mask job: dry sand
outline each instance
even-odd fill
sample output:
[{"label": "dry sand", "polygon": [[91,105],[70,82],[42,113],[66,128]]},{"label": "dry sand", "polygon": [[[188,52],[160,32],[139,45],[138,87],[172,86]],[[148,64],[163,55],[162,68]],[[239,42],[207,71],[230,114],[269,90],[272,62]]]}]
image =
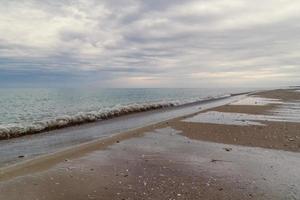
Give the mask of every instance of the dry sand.
[{"label": "dry sand", "polygon": [[[300,159],[299,148],[300,124],[288,122],[265,122],[267,126],[240,126],[219,124],[197,123],[183,122],[182,120],[193,116],[187,116],[129,132],[104,140],[96,142],[32,161],[27,163],[4,170],[0,178],[0,199],[10,200],[19,199],[25,200],[44,199],[48,200],[71,199],[77,200],[86,199],[241,199],[300,199]],[[227,105],[210,110],[221,112],[235,112],[261,115],[276,109],[279,105],[250,106],[232,105]],[[270,98],[279,98],[286,102],[299,100],[299,93],[289,90],[278,90],[269,92],[260,93],[259,96]]]}]

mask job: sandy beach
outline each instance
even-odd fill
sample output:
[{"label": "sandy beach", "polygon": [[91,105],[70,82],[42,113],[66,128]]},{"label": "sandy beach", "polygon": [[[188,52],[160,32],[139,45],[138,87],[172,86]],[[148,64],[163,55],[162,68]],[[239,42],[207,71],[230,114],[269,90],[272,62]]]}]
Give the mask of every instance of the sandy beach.
[{"label": "sandy beach", "polygon": [[28,200],[43,199],[47,200],[72,199],[76,200],[91,199],[155,199],[286,199],[300,199],[300,92],[296,89],[282,89],[255,93],[221,106],[200,110],[190,114],[115,135],[111,137],[94,141],[62,151],[30,160],[23,163],[1,169],[0,180],[0,199],[11,200]]},{"label": "sandy beach", "polygon": [[300,0],[261,0],[257,1],[237,0],[81,0],[1,0],[0,5],[0,110],[0,200],[300,200],[300,27],[298,23],[300,16]]}]

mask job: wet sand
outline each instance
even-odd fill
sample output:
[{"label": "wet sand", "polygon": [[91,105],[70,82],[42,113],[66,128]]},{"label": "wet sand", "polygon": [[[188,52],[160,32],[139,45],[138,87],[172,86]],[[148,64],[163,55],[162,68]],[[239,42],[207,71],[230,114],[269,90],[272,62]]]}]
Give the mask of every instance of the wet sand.
[{"label": "wet sand", "polygon": [[260,96],[268,98],[271,98],[280,99],[284,101],[299,101],[300,99],[300,95],[299,91],[300,89],[279,89],[277,90],[273,90],[261,92],[258,92],[257,95]]},{"label": "wet sand", "polygon": [[[242,145],[249,146],[276,149],[299,152],[300,150],[300,123],[296,123],[287,121],[271,122],[273,121],[262,121],[266,126],[244,126],[203,123],[188,123],[181,120],[184,119],[197,115],[197,114],[184,117],[180,120],[174,120],[170,121],[170,125],[177,130],[181,130],[182,134],[192,139],[197,139],[201,140],[221,143]],[[263,105],[227,105],[208,110],[209,111],[213,111],[225,113],[239,113],[259,115],[265,115],[281,106],[278,102],[273,104]],[[256,96],[265,98],[278,99],[284,103],[298,101],[298,105],[300,105],[300,93],[293,90],[277,90],[268,92],[254,94]],[[296,118],[300,119],[300,115],[296,116]],[[298,109],[298,114],[300,107],[293,109]]]},{"label": "wet sand", "polygon": [[[300,159],[299,148],[300,124],[296,122],[282,121],[262,121],[263,126],[243,126],[183,121],[205,112],[238,113],[261,115],[274,115],[273,111],[282,107],[279,103],[268,105],[227,105],[160,123],[118,135],[101,141],[97,141],[25,163],[1,171],[0,180],[0,198],[9,200],[18,199],[30,200],[35,199],[72,199],[76,200],[87,199],[300,199]],[[256,96],[279,99],[278,94],[285,97],[279,98],[283,102],[297,102],[300,94],[293,91],[279,90],[257,94]]]},{"label": "wet sand", "polygon": [[203,110],[227,104],[231,102],[245,97],[245,95],[236,95],[231,97],[211,100],[188,105],[165,109],[132,114],[127,116],[123,116],[108,120],[76,126],[44,133],[15,138],[8,140],[0,140],[0,168],[30,159],[49,154],[69,148],[72,148],[77,145],[109,137],[113,135],[155,124],[178,117],[188,115]]}]

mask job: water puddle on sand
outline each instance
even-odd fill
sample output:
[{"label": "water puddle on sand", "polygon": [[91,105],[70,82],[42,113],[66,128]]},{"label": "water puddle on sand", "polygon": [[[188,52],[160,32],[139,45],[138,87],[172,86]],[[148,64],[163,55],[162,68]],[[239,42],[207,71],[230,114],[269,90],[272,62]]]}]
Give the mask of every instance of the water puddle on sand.
[{"label": "water puddle on sand", "polygon": [[251,96],[252,97],[248,97],[244,99],[234,102],[228,105],[252,105],[263,106],[271,104],[283,104],[283,102],[278,99],[265,98],[261,97]]},{"label": "water puddle on sand", "polygon": [[190,118],[184,119],[183,122],[203,123],[217,124],[234,125],[244,126],[255,125],[262,126],[265,125],[259,122],[255,122],[260,119],[258,115],[254,115],[237,113],[229,113],[213,111],[208,111],[210,112],[201,113]]},{"label": "water puddle on sand", "polygon": [[256,125],[259,126],[263,126],[266,124],[263,122],[289,122],[300,123],[300,102],[281,102],[277,99],[272,99],[256,97],[249,97],[231,104],[229,105],[261,105],[276,104],[280,104],[276,108],[270,111],[264,115],[258,115],[239,113],[232,113],[212,111],[201,113],[192,117],[182,120],[186,122],[205,123],[216,124],[235,125],[244,126]]}]

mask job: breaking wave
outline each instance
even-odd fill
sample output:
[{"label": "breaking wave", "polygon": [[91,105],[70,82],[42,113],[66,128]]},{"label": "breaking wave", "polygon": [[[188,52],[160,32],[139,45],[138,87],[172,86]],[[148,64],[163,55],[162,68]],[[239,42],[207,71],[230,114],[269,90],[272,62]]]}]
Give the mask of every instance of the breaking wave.
[{"label": "breaking wave", "polygon": [[147,111],[165,108],[185,105],[198,102],[225,98],[232,95],[223,95],[216,97],[210,97],[203,99],[184,101],[157,102],[155,103],[137,103],[128,105],[118,106],[110,109],[86,112],[81,112],[75,115],[70,116],[70,115],[61,116],[53,119],[35,122],[31,124],[12,124],[0,125],[0,140],[8,139],[22,136],[26,135],[39,133],[43,132],[81,124],[99,121],[130,114]]}]

